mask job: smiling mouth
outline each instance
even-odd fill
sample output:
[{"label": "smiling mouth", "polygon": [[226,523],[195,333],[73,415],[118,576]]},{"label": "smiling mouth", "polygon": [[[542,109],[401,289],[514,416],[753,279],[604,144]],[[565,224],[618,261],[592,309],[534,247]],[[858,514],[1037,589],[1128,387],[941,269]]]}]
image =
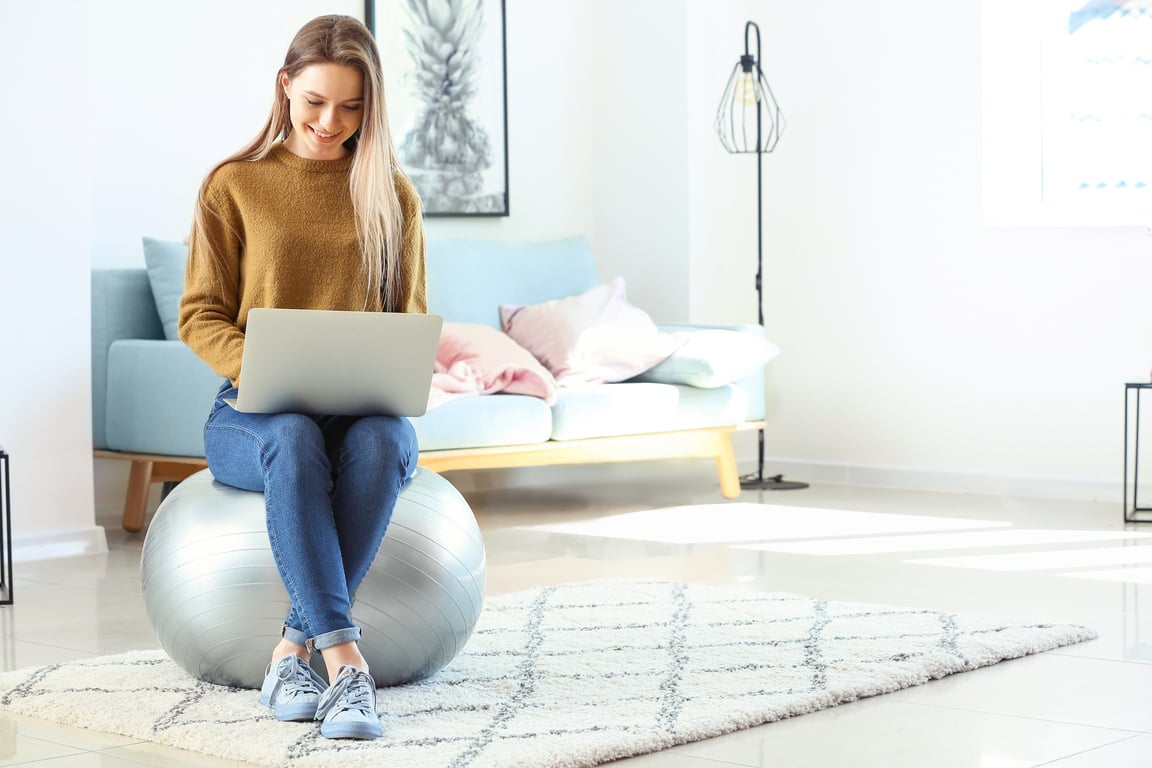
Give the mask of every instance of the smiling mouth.
[{"label": "smiling mouth", "polygon": [[339,132],[333,133],[326,133],[319,130],[315,128],[310,126],[315,136],[321,140],[327,141],[336,138],[339,134]]}]

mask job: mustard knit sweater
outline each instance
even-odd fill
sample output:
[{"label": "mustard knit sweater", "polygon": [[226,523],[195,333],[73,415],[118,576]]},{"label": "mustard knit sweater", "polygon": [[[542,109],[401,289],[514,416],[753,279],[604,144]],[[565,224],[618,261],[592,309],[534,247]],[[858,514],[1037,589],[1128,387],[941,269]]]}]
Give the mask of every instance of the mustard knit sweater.
[{"label": "mustard knit sweater", "polygon": [[[195,237],[190,249],[179,316],[179,337],[218,373],[236,384],[239,380],[247,312],[254,307],[381,311],[381,297],[369,289],[363,272],[349,188],[350,157],[330,162],[301,159],[278,143],[264,160],[231,162],[219,168],[206,182],[203,193],[207,216],[203,236],[219,244],[220,264],[196,246]],[[419,197],[407,178],[398,173],[395,178],[404,218],[399,312],[427,312],[423,230]]]}]

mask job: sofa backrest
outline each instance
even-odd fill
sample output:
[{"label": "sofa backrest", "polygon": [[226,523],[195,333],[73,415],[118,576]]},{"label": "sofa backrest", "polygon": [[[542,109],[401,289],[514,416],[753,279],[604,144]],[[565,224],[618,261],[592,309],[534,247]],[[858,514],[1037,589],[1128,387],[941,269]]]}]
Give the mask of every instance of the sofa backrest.
[{"label": "sofa backrest", "polygon": [[595,287],[601,282],[593,255],[585,237],[578,236],[559,240],[523,242],[506,240],[454,239],[428,239],[427,247],[429,311],[443,316],[448,322],[477,323],[500,328],[499,304],[528,305],[575,295]]}]

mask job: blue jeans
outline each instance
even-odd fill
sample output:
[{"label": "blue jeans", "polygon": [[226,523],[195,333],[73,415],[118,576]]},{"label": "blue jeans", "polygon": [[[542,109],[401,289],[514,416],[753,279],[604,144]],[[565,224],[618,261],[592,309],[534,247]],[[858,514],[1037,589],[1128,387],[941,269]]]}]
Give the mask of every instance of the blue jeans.
[{"label": "blue jeans", "polygon": [[362,417],[240,413],[222,400],[236,395],[237,390],[226,381],[218,394],[205,428],[206,461],[214,478],[224,484],[265,494],[266,522],[273,556],[292,605],[285,622],[283,637],[315,651],[360,638],[360,632],[351,619],[352,599],[375,557],[386,532],[399,492],[415,471],[418,451],[414,428],[406,418],[379,416]]}]

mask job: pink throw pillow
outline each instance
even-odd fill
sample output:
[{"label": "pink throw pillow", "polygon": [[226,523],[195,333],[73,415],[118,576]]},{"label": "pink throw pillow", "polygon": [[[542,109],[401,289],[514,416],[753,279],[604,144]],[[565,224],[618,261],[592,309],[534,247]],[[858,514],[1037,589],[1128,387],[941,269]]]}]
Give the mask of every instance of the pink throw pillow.
[{"label": "pink throw pillow", "polygon": [[623,277],[616,277],[609,282],[578,295],[529,306],[500,305],[501,325],[510,337],[529,351],[552,373],[558,384],[565,386],[623,381],[645,371],[669,357],[684,341],[676,335],[660,332],[647,313],[627,302]]},{"label": "pink throw pillow", "polygon": [[555,401],[555,382],[551,374],[530,353],[501,331],[486,325],[444,322],[434,369],[432,388],[448,395],[505,393],[529,395],[541,398],[550,404]]}]

